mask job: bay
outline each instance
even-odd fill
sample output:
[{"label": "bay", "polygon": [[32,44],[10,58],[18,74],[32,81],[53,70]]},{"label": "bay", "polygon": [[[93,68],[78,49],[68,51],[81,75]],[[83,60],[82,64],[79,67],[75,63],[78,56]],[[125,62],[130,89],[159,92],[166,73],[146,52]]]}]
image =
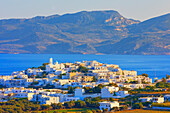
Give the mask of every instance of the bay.
[{"label": "bay", "polygon": [[55,60],[53,61],[57,61],[60,63],[71,62],[73,63],[77,61],[89,60],[87,61],[95,60],[99,62],[110,64],[115,64],[119,65],[121,69],[126,70],[134,70],[138,72],[138,74],[147,73],[152,79],[156,77],[161,78],[166,76],[166,74],[169,74],[170,76],[170,56],[166,55],[92,55],[72,54],[0,54],[0,75],[9,75],[14,71],[19,71],[24,70],[30,67],[37,67],[43,64],[44,63],[48,62],[51,57]]}]

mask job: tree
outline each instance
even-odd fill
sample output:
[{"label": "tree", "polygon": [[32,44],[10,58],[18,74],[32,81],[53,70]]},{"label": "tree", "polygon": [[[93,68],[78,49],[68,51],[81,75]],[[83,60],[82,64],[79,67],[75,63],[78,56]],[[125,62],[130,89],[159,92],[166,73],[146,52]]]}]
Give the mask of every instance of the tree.
[{"label": "tree", "polygon": [[71,86],[69,86],[68,89],[68,93],[70,94],[74,93],[74,88]]},{"label": "tree", "polygon": [[79,100],[75,102],[75,107],[78,108],[82,108],[86,107],[86,103],[83,101]]},{"label": "tree", "polygon": [[41,105],[41,109],[43,110],[47,110],[51,109],[51,106],[49,105]]},{"label": "tree", "polygon": [[101,97],[95,97],[94,99],[93,97],[91,101],[100,101],[101,99]]},{"label": "tree", "polygon": [[143,72],[142,76],[148,77],[148,74],[144,73]]},{"label": "tree", "polygon": [[107,107],[106,109],[102,108],[103,112],[108,112],[108,111]]},{"label": "tree", "polygon": [[112,101],[113,103],[114,100],[113,96],[112,98],[111,96],[110,101]]},{"label": "tree", "polygon": [[63,104],[62,103],[58,103],[57,105],[57,109],[62,109],[63,108]]},{"label": "tree", "polygon": [[62,79],[62,74],[61,74],[57,77],[60,79]]},{"label": "tree", "polygon": [[96,82],[97,80],[95,76],[93,76],[93,78],[92,82]]},{"label": "tree", "polygon": [[169,79],[170,77],[170,75],[166,74],[166,79]]},{"label": "tree", "polygon": [[115,90],[113,96],[116,96],[116,93]]},{"label": "tree", "polygon": [[43,111],[40,113],[48,113],[48,111]]},{"label": "tree", "polygon": [[43,63],[42,66],[38,67],[39,68],[42,70],[45,70],[46,69],[46,65],[50,64],[48,63]]},{"label": "tree", "polygon": [[48,76],[44,73],[42,76],[42,78],[46,78]]},{"label": "tree", "polygon": [[125,81],[125,83],[128,83],[128,81]]},{"label": "tree", "polygon": [[75,102],[73,101],[69,101],[71,102],[65,102],[64,105],[66,108],[73,108],[75,106]]},{"label": "tree", "polygon": [[102,111],[98,109],[95,111],[98,113],[102,113]]},{"label": "tree", "polygon": [[58,104],[54,103],[50,105],[54,108],[52,109],[57,109],[57,105]]},{"label": "tree", "polygon": [[54,89],[56,87],[53,85],[48,84],[42,88],[46,89]]},{"label": "tree", "polygon": [[60,79],[62,79],[62,76],[65,76],[67,74],[65,73],[61,74],[57,77]]},{"label": "tree", "polygon": [[134,84],[138,84],[138,81],[131,81],[130,83]]},{"label": "tree", "polygon": [[76,70],[72,70],[71,72],[78,72]]},{"label": "tree", "polygon": [[119,108],[122,110],[127,110],[129,108],[127,107],[129,106],[125,105]]},{"label": "tree", "polygon": [[63,108],[63,107],[62,103],[57,103],[59,104],[54,103],[50,105],[54,108],[52,109],[59,109]]},{"label": "tree", "polygon": [[109,86],[112,86],[119,87],[116,83],[109,83]]},{"label": "tree", "polygon": [[141,103],[144,105],[142,106],[148,106],[152,103],[149,101]]},{"label": "tree", "polygon": [[86,113],[94,113],[90,110],[86,110]]},{"label": "tree", "polygon": [[38,85],[40,83],[37,81],[33,81],[35,82],[31,83],[31,85]]},{"label": "tree", "polygon": [[58,82],[58,79],[53,79],[57,82]]},{"label": "tree", "polygon": [[136,103],[131,107],[134,109],[143,109],[143,104],[141,103]]},{"label": "tree", "polygon": [[93,108],[92,113],[97,113],[96,110],[95,111]]},{"label": "tree", "polygon": [[110,110],[113,111],[118,111],[120,109],[118,107],[114,107]]},{"label": "tree", "polygon": [[166,83],[167,81],[163,76],[162,81],[162,82]]},{"label": "tree", "polygon": [[91,101],[87,100],[86,103],[87,106],[93,108],[98,108],[99,106],[99,105],[98,101]]},{"label": "tree", "polygon": [[53,113],[60,113],[58,111],[54,111]]},{"label": "tree", "polygon": [[79,66],[78,70],[77,68],[78,72],[87,73],[88,71],[88,69],[87,68],[83,66]]},{"label": "tree", "polygon": [[164,82],[158,82],[157,84],[156,82],[156,87],[159,88],[164,88]]}]

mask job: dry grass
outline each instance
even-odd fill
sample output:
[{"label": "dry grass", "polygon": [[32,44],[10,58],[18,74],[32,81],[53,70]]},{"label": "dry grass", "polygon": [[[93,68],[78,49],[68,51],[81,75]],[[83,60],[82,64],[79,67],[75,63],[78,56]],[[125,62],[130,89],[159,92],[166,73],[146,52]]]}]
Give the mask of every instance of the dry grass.
[{"label": "dry grass", "polygon": [[170,113],[170,111],[163,111],[149,110],[126,110],[128,111],[124,111],[114,112],[115,113]]}]

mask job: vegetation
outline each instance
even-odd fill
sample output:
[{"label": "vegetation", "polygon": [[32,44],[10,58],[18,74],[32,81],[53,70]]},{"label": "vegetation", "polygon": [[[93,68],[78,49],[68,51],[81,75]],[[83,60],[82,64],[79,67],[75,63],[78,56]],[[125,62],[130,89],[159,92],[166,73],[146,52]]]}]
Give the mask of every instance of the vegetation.
[{"label": "vegetation", "polygon": [[85,91],[85,93],[101,93],[101,90],[104,86],[101,84],[99,84],[99,85],[93,88],[88,87],[84,87]]},{"label": "vegetation", "polygon": [[42,70],[45,70],[46,65],[50,64],[48,63],[43,63],[42,66],[38,67],[39,68]]},{"label": "vegetation", "polygon": [[166,79],[169,79],[170,77],[170,75],[167,74],[166,77]]},{"label": "vegetation", "polygon": [[[31,111],[32,113],[36,112],[41,111],[40,113],[44,113],[48,111],[47,110],[51,113],[56,112],[68,112],[66,111],[72,112],[79,111],[84,112],[88,112],[86,111],[90,112],[91,110],[96,111],[96,109],[97,109],[99,105],[97,101],[96,102],[92,101],[82,101],[80,100],[76,101],[72,101],[64,103],[64,105],[61,103],[55,104],[57,103],[55,103],[51,105],[41,105],[37,102],[33,102],[29,101],[26,99],[13,99],[6,102],[0,102],[0,113],[20,113],[29,112]],[[64,109],[67,108],[69,109]],[[73,108],[75,109],[72,109]],[[76,109],[77,108],[79,109]]]},{"label": "vegetation", "polygon": [[38,81],[34,81],[34,82],[30,84],[32,85],[35,86],[33,85],[38,85],[40,83]]},{"label": "vegetation", "polygon": [[68,89],[68,93],[70,94],[74,93],[74,88],[71,86],[69,86]]},{"label": "vegetation", "polygon": [[94,113],[99,113],[101,112],[96,112],[94,111],[99,111],[93,108],[73,108],[71,109],[63,109],[51,110],[47,111],[49,112],[45,111],[40,111],[39,113],[47,112],[48,113],[72,113],[70,112],[77,113],[81,113],[79,112],[84,113],[91,113],[92,110],[93,112]]},{"label": "vegetation", "polygon": [[93,78],[92,82],[96,82],[97,80],[95,76],[93,76]]},{"label": "vegetation", "polygon": [[128,82],[134,84],[138,84],[138,81],[130,81],[132,82]]},{"label": "vegetation", "polygon": [[76,70],[72,70],[71,72],[78,72]]},{"label": "vegetation", "polygon": [[89,69],[83,66],[79,66],[78,70],[77,68],[78,72],[87,73]]},{"label": "vegetation", "polygon": [[170,84],[168,83],[163,82],[159,82],[157,83],[156,84],[156,88],[170,88]]},{"label": "vegetation", "polygon": [[136,109],[137,110],[133,110],[119,111],[114,113],[169,113],[169,111],[162,111],[152,110],[148,110]]},{"label": "vegetation", "polygon": [[170,107],[170,102],[165,102],[167,103],[152,103],[152,106],[159,107]]},{"label": "vegetation", "polygon": [[46,89],[54,89],[56,87],[53,85],[48,84],[42,88]]},{"label": "vegetation", "polygon": [[[140,88],[136,89],[138,88],[131,90],[128,91],[133,94],[148,92],[149,93],[153,92],[152,93],[157,92],[158,91],[154,89],[159,88],[169,88],[170,90],[170,83],[162,82],[158,82],[153,86],[147,86],[144,88]],[[163,92],[165,92],[164,90]],[[160,91],[161,91],[161,90],[160,89]]]},{"label": "vegetation", "polygon": [[120,87],[115,83],[109,83],[108,87],[109,86],[111,86]]},{"label": "vegetation", "polygon": [[149,77],[148,74],[144,73],[143,72],[142,76]]},{"label": "vegetation", "polygon": [[65,73],[61,74],[57,77],[60,79],[62,79],[62,76],[65,76],[67,74]]},{"label": "vegetation", "polygon": [[142,103],[144,107],[145,106],[147,107],[152,104],[151,103],[149,100],[148,102],[144,102]]},{"label": "vegetation", "polygon": [[143,108],[143,104],[141,103],[136,103],[131,107],[134,109],[142,109]]},{"label": "vegetation", "polygon": [[40,103],[35,103],[27,101],[29,100],[23,99],[11,99],[13,100],[9,100],[8,102],[1,102],[0,105],[0,113],[20,113],[32,111],[38,111],[42,109],[40,105],[38,104]]}]

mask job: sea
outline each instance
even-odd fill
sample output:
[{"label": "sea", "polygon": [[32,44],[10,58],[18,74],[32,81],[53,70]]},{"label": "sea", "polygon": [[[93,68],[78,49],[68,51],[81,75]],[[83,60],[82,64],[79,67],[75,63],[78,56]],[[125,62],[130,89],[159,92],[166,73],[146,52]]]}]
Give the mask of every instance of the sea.
[{"label": "sea", "polygon": [[13,73],[11,72],[25,70],[29,68],[30,67],[38,67],[45,63],[49,62],[49,58],[53,58],[55,63],[56,61],[60,63],[72,62],[73,63],[77,61],[90,61],[95,60],[102,63],[112,64],[116,64],[119,65],[122,70],[134,70],[138,72],[138,75],[144,73],[148,74],[150,78],[154,79],[155,78],[161,79],[162,77],[166,77],[166,74],[170,75],[170,55],[92,55],[74,54],[0,54],[0,75],[9,75]]}]

